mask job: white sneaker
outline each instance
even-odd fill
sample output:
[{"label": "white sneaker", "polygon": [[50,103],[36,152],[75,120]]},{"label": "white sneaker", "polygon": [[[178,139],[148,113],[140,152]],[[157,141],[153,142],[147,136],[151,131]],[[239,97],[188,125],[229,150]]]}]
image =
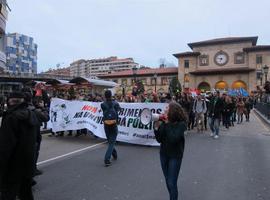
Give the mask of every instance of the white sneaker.
[{"label": "white sneaker", "polygon": [[219,137],[220,136],[216,135],[215,134],[214,139],[218,139]]},{"label": "white sneaker", "polygon": [[213,137],[215,135],[212,133],[211,132],[210,137]]}]

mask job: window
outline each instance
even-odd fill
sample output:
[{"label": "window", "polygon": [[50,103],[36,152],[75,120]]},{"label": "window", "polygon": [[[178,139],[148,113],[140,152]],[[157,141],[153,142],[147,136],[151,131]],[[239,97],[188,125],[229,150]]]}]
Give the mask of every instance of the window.
[{"label": "window", "polygon": [[185,68],[189,68],[189,60],[184,60],[184,66]]},{"label": "window", "polygon": [[167,77],[162,77],[161,80],[162,85],[167,85],[168,84],[168,80]]},{"label": "window", "polygon": [[208,55],[201,55],[199,58],[200,67],[201,66],[208,66],[209,64],[209,59]]},{"label": "window", "polygon": [[243,64],[244,62],[244,53],[242,52],[238,52],[234,54],[234,63],[237,64]]},{"label": "window", "polygon": [[256,64],[262,64],[262,55],[256,55]]},{"label": "window", "polygon": [[155,85],[155,78],[151,78],[151,85]]},{"label": "window", "polygon": [[184,82],[189,82],[190,80],[189,76],[190,75],[186,74],[184,76]]}]

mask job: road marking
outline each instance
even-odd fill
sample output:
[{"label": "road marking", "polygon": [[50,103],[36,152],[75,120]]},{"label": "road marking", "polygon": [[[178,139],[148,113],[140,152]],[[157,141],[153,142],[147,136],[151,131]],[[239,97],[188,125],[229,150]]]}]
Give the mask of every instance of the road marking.
[{"label": "road marking", "polygon": [[74,154],[84,151],[88,150],[93,148],[104,144],[108,142],[106,141],[104,142],[103,142],[90,146],[74,151],[63,155],[59,156],[43,161],[37,163],[37,165],[41,165],[46,163],[60,159],[71,155]]},{"label": "road marking", "polygon": [[260,120],[259,118],[255,112],[253,112],[253,114],[256,118],[262,125],[267,132],[270,130],[266,127],[266,125],[262,122],[261,118]]}]

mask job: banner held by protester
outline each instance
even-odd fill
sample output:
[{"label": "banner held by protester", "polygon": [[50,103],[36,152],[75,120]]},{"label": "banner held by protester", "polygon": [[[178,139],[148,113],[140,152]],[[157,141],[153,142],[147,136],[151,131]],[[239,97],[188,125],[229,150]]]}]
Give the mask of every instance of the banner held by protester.
[{"label": "banner held by protester", "polygon": [[[100,105],[102,104],[99,102],[77,101],[70,101],[57,98],[53,98],[51,103],[50,110],[50,116],[52,129],[54,132],[72,130],[77,130],[86,128],[92,132],[97,136],[102,138],[106,138],[105,135],[102,117],[103,115]],[[118,134],[117,141],[119,141],[136,144],[157,146],[158,144],[155,139],[153,128],[153,122],[147,125],[143,125],[140,121],[140,115],[141,111],[145,108],[149,108],[153,113],[159,114],[163,113],[165,109],[168,104],[162,103],[120,103],[121,110],[119,111],[118,130]]]}]

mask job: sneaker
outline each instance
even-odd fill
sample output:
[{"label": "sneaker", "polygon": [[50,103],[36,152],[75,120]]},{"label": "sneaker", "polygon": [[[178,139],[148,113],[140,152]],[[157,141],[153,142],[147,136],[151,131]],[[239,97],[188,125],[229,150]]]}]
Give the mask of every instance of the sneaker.
[{"label": "sneaker", "polygon": [[220,136],[216,135],[215,134],[214,139],[218,139],[219,137]]},{"label": "sneaker", "polygon": [[111,165],[112,164],[110,160],[105,160],[104,163],[105,163],[105,167],[107,167]]},{"label": "sneaker", "polygon": [[212,133],[211,132],[210,137],[213,137],[215,135]]}]

